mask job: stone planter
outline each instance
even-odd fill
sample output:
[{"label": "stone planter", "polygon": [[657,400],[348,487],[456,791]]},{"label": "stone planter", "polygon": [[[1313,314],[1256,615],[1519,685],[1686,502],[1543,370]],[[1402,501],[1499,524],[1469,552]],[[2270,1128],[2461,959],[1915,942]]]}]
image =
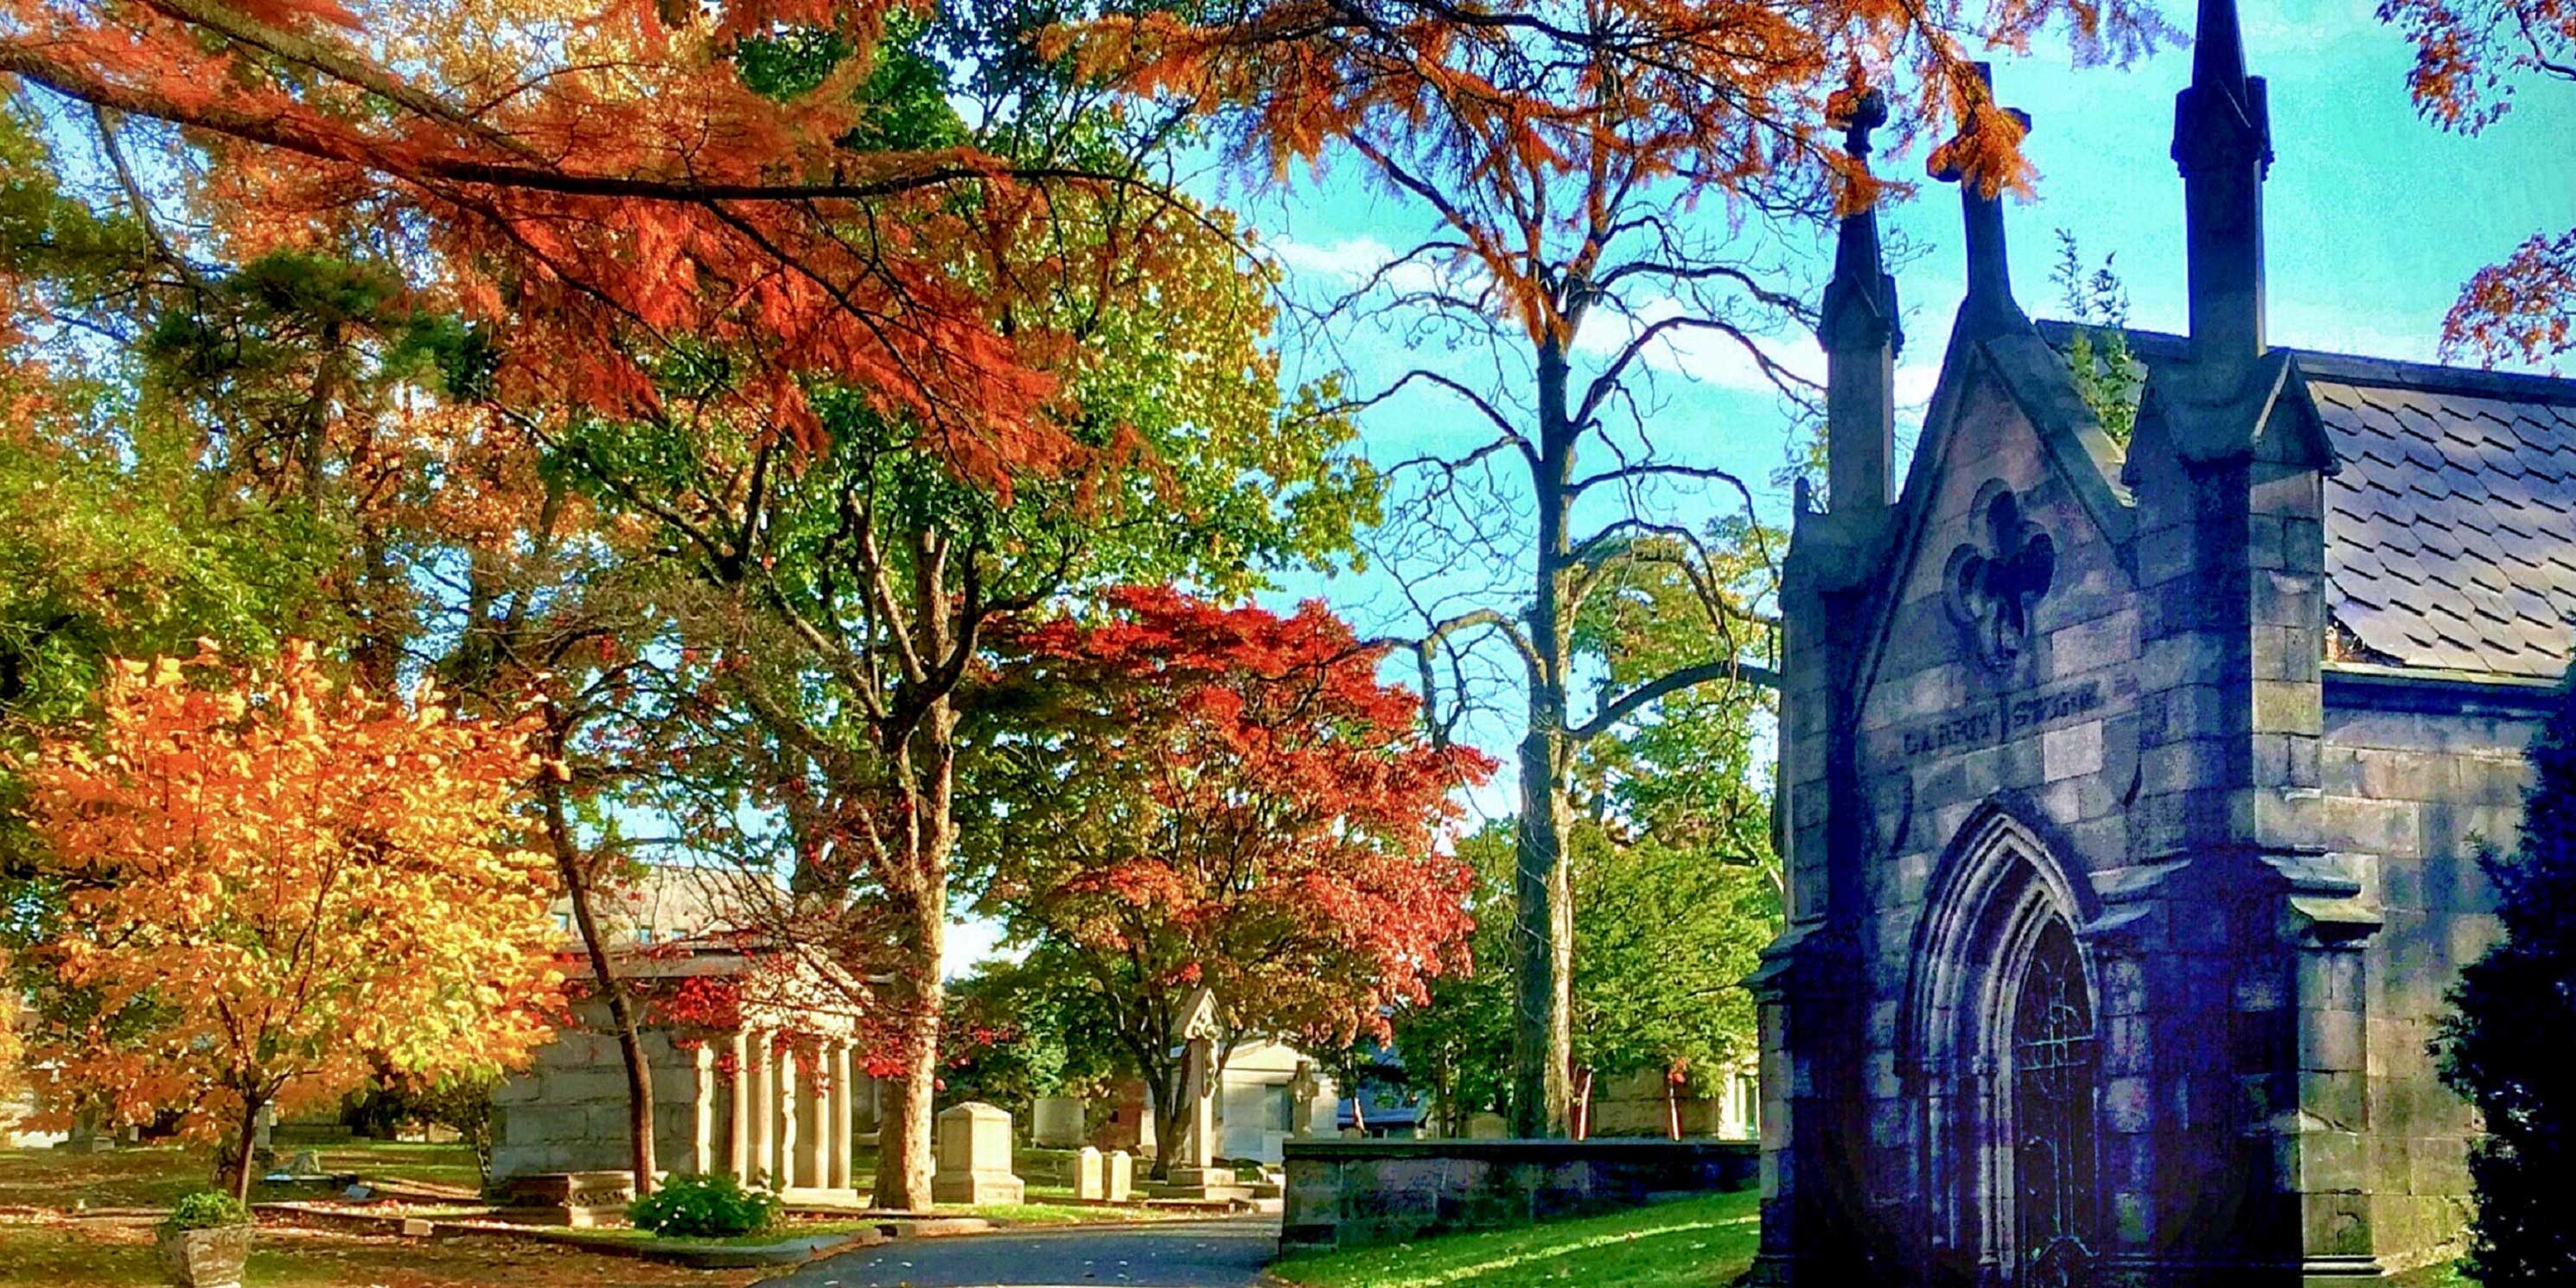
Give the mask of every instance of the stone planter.
[{"label": "stone planter", "polygon": [[237,1288],[241,1283],[253,1225],[238,1225],[194,1230],[161,1229],[157,1235],[160,1259],[168,1281],[183,1288]]}]

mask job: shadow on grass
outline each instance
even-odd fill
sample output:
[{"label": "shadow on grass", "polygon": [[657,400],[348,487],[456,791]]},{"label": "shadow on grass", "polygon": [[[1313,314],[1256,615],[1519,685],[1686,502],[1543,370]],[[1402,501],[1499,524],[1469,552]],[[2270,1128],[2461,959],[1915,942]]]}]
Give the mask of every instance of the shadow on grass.
[{"label": "shadow on grass", "polygon": [[1758,1197],[1747,1193],[1689,1199],[1618,1213],[1513,1230],[1451,1234],[1406,1244],[1296,1256],[1273,1267],[1280,1279],[1314,1288],[1523,1288],[1527,1285],[1614,1284],[1629,1288],[1712,1288],[1729,1282],[1748,1268],[1758,1241]]}]

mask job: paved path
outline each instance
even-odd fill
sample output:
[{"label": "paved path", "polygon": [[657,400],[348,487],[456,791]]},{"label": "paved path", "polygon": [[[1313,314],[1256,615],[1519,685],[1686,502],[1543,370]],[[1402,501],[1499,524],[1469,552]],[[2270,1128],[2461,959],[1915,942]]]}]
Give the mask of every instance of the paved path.
[{"label": "paved path", "polygon": [[1275,1215],[1243,1219],[1170,1221],[1123,1226],[897,1240],[882,1246],[808,1263],[792,1274],[764,1281],[758,1288],[1108,1288],[1119,1284],[1143,1288],[1252,1288],[1275,1251],[1280,1226]]}]

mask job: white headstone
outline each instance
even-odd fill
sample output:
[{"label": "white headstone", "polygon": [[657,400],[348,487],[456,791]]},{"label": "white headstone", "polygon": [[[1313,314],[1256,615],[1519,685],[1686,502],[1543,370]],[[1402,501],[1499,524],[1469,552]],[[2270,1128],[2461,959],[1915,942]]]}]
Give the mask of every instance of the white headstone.
[{"label": "white headstone", "polygon": [[1074,1182],[1075,1196],[1078,1200],[1099,1201],[1108,1198],[1104,1157],[1098,1149],[1085,1145],[1076,1155]]},{"label": "white headstone", "polygon": [[1126,1150],[1114,1150],[1104,1160],[1104,1186],[1106,1200],[1113,1202],[1126,1202],[1131,1195],[1134,1182],[1134,1159]]},{"label": "white headstone", "polygon": [[935,1119],[932,1194],[935,1202],[973,1205],[1023,1202],[1026,1185],[1012,1173],[1011,1117],[1006,1111],[982,1102],[966,1102],[939,1113]]}]

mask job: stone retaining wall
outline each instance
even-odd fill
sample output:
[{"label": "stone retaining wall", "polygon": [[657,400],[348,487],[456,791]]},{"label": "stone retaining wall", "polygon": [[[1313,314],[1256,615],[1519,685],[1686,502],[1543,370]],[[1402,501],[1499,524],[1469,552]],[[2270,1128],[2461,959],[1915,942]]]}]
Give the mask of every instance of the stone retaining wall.
[{"label": "stone retaining wall", "polygon": [[1300,1139],[1287,1142],[1283,1249],[1369,1246],[1451,1231],[1512,1227],[1542,1220],[1632,1207],[1658,1198],[1751,1188],[1758,1180],[1759,1148],[1751,1142],[1602,1139],[1580,1142],[1553,1140],[1450,1140]]}]

